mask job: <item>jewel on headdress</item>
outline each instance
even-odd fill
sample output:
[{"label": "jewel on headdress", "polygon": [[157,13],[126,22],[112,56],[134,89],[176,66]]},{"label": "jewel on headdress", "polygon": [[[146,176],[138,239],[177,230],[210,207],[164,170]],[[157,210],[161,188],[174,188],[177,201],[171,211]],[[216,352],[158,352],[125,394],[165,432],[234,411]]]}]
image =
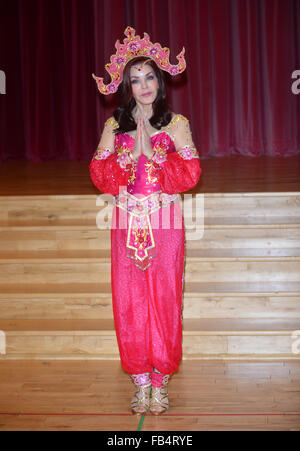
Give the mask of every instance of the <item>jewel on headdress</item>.
[{"label": "jewel on headdress", "polygon": [[123,79],[123,72],[126,65],[129,61],[138,56],[145,56],[155,61],[159,68],[169,73],[173,76],[183,72],[186,67],[186,62],[184,57],[185,51],[185,47],[176,57],[179,63],[176,65],[172,65],[169,60],[170,49],[166,47],[163,49],[159,43],[153,44],[150,40],[149,35],[144,31],[144,37],[142,40],[139,35],[135,36],[135,29],[128,26],[124,33],[128,37],[124,39],[123,44],[120,44],[119,40],[116,41],[115,45],[117,52],[110,57],[110,62],[104,66],[111,77],[111,81],[109,84],[105,85],[102,78],[91,74],[96,81],[100,93],[107,95],[116,92]]}]

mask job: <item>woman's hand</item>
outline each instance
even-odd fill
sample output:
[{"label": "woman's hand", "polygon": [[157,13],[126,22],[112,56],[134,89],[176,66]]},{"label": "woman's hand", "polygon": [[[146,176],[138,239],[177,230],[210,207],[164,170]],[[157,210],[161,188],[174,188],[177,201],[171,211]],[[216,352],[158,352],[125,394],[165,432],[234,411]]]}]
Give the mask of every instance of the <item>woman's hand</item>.
[{"label": "woman's hand", "polygon": [[142,153],[147,157],[145,158],[149,159],[153,156],[154,152],[152,146],[150,135],[149,135],[144,122],[141,118],[140,120],[140,127],[141,145]]},{"label": "woman's hand", "polygon": [[138,118],[136,138],[135,137],[134,148],[132,152],[131,151],[132,156],[135,161],[138,161],[139,157],[143,154],[145,155],[147,159],[150,159],[154,153],[152,146],[151,139],[146,129],[144,122],[142,118]]},{"label": "woman's hand", "polygon": [[136,136],[134,142],[134,148],[132,152],[131,153],[132,156],[135,161],[138,161],[139,157],[142,155],[141,136],[140,118],[139,117],[137,125],[137,129]]}]

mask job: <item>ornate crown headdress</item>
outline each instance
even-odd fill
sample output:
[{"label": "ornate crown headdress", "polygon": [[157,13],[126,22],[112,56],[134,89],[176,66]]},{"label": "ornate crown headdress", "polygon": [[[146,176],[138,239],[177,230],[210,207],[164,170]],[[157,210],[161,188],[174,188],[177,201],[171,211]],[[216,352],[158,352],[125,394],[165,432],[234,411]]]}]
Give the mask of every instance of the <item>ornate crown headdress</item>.
[{"label": "ornate crown headdress", "polygon": [[120,44],[119,40],[116,41],[115,45],[117,52],[110,57],[110,63],[105,65],[105,68],[111,77],[111,81],[109,84],[105,85],[102,78],[91,74],[96,81],[100,93],[107,95],[117,92],[119,85],[123,79],[123,72],[126,65],[129,61],[138,56],[145,56],[155,61],[159,68],[169,73],[173,76],[183,72],[186,67],[186,62],[184,57],[185,51],[185,47],[176,57],[179,63],[176,65],[172,65],[169,60],[170,49],[166,47],[163,49],[159,43],[151,44],[148,33],[144,32],[144,37],[142,40],[139,35],[135,36],[135,29],[128,26],[124,33],[128,37],[124,39],[123,44]]}]

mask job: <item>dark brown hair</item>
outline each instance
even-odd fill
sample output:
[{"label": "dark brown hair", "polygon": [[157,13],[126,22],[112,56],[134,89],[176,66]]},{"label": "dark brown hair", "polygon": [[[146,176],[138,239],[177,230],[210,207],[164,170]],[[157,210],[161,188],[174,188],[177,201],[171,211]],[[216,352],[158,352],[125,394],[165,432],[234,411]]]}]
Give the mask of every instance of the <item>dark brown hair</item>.
[{"label": "dark brown hair", "polygon": [[113,116],[120,126],[114,132],[117,134],[124,133],[132,130],[136,130],[137,126],[132,115],[132,111],[136,105],[136,102],[132,94],[132,91],[130,77],[130,68],[138,62],[149,60],[147,63],[151,66],[158,80],[158,84],[159,86],[157,96],[152,106],[153,110],[153,114],[149,121],[152,126],[153,127],[159,130],[170,122],[172,117],[167,101],[164,75],[162,70],[157,66],[154,60],[141,56],[143,57],[137,57],[129,61],[124,70],[123,75],[123,79],[119,87],[119,107],[114,111]]}]

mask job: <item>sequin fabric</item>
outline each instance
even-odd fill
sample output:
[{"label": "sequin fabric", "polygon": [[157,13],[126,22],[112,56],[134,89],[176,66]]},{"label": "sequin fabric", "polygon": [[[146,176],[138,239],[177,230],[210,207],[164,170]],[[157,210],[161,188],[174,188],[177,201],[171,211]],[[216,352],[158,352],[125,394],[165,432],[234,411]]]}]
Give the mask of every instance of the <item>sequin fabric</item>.
[{"label": "sequin fabric", "polygon": [[156,257],[155,244],[150,217],[155,211],[168,206],[173,202],[179,202],[180,198],[179,194],[173,194],[171,195],[158,191],[141,198],[136,197],[126,191],[115,197],[114,204],[115,205],[129,214],[129,220],[128,233],[126,242],[127,252],[127,256],[135,261],[136,266],[143,270],[144,270],[149,266],[151,258]]},{"label": "sequin fabric", "polygon": [[114,153],[112,150],[103,148],[98,148],[95,153],[93,157],[93,159],[98,160],[105,160],[109,156]]},{"label": "sequin fabric", "polygon": [[[93,182],[101,191],[114,195],[111,235],[111,277],[113,312],[122,368],[127,372],[135,375],[152,372],[153,367],[165,376],[177,371],[182,355],[182,295],[184,275],[185,241],[184,223],[179,198],[180,193],[194,187],[198,182],[201,172],[199,157],[195,152],[189,129],[189,121],[181,115],[176,115],[167,127],[151,136],[151,140],[154,154],[149,161],[143,154],[136,163],[126,158],[134,146],[134,137],[127,133],[116,135],[113,146],[113,152],[105,158],[94,158],[90,165],[90,171]],[[100,147],[112,150],[111,146],[101,145]],[[115,122],[111,118],[109,126]],[[180,136],[175,132],[180,129]]]},{"label": "sequin fabric", "polygon": [[132,374],[130,375],[133,382],[136,385],[142,386],[143,385],[147,385],[151,384],[151,373],[144,373],[140,374]]}]

